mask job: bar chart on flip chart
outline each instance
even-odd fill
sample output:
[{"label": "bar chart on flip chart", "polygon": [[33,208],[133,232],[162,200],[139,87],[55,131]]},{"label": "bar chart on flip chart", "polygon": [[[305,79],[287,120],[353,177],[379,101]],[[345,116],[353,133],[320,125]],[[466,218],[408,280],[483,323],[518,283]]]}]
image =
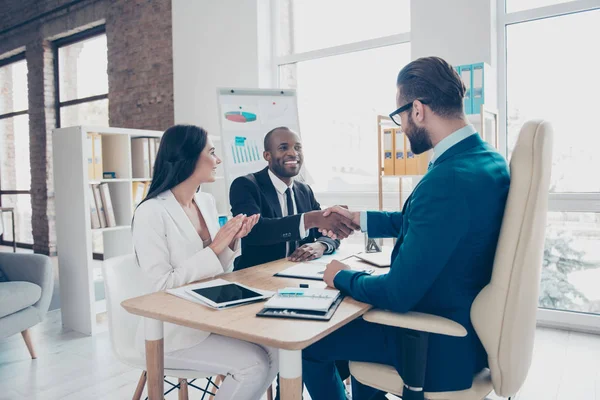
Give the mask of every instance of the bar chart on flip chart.
[{"label": "bar chart on flip chart", "polygon": [[231,156],[234,164],[250,163],[262,160],[261,151],[258,144],[256,140],[249,140],[245,137],[241,136],[236,136],[234,141],[231,145]]}]

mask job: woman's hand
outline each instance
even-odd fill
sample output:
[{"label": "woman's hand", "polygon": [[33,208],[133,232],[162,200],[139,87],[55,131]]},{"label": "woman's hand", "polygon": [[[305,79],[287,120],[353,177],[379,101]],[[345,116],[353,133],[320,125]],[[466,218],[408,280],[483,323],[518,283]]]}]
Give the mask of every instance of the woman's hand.
[{"label": "woman's hand", "polygon": [[236,233],[235,239],[240,239],[248,235],[253,228],[259,220],[260,216],[260,214],[256,214],[254,215],[246,218],[237,234]]},{"label": "woman's hand", "polygon": [[220,228],[211,244],[209,246],[215,254],[220,255],[225,249],[235,238],[238,233],[241,229],[244,222],[247,218],[244,214],[240,214],[227,222],[224,226]]}]

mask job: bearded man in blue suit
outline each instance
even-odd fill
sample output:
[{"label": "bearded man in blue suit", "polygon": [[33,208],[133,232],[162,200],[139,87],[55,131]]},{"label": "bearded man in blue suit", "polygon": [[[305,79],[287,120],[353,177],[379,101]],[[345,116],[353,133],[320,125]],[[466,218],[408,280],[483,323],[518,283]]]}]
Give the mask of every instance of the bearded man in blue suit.
[{"label": "bearded man in blue suit", "polygon": [[[433,156],[427,172],[405,203],[401,212],[354,212],[338,207],[329,210],[349,217],[373,238],[397,238],[388,275],[373,276],[352,270],[346,265],[336,260],[328,265],[324,278],[327,284],[356,299],[379,308],[401,313],[415,311],[446,317],[464,326],[468,333],[465,337],[430,335],[424,385],[425,392],[457,391],[469,388],[475,374],[487,366],[487,355],[470,322],[470,308],[477,294],[490,281],[493,262],[510,182],[506,160],[493,148],[484,142],[463,113],[465,86],[451,65],[436,56],[414,60],[400,71],[397,81],[397,110],[390,114],[396,124],[401,125],[415,155],[433,149]],[[345,400],[343,385],[334,366],[334,360],[345,360],[380,363],[394,366],[402,376],[401,346],[404,340],[402,329],[371,323],[358,319],[303,350],[303,378],[313,400]],[[381,393],[353,381],[353,400],[371,399]]]}]

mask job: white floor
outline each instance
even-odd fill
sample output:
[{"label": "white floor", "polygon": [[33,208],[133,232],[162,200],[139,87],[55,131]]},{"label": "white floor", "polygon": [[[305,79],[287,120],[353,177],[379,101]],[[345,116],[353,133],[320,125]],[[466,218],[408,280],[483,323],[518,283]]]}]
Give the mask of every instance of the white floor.
[{"label": "white floor", "polygon": [[[131,398],[140,374],[139,370],[133,370],[120,363],[114,356],[111,350],[108,332],[102,332],[91,338],[71,331],[62,331],[59,310],[51,311],[46,320],[31,330],[32,336],[38,355],[38,360],[31,360],[20,334],[0,341],[0,400],[31,399],[55,400],[98,399],[126,399]],[[522,400],[600,400],[600,336],[549,329],[539,328],[536,337],[534,357],[528,378],[517,399]],[[190,389],[190,399],[201,399],[201,394],[194,389]],[[178,399],[175,390],[166,399]],[[489,399],[500,399],[492,395]],[[305,393],[304,399],[311,398]]]}]

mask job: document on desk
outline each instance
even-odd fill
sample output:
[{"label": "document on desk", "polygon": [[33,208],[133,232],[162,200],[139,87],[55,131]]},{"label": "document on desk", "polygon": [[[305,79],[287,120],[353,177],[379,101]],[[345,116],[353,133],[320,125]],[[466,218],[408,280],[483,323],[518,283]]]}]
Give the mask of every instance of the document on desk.
[{"label": "document on desk", "polygon": [[[316,260],[315,261],[300,263],[294,265],[286,269],[275,274],[274,276],[294,278],[316,280],[322,280],[327,264],[323,263],[317,263]],[[371,274],[374,272],[374,268],[367,267],[350,266],[354,270],[364,272]]]}]

